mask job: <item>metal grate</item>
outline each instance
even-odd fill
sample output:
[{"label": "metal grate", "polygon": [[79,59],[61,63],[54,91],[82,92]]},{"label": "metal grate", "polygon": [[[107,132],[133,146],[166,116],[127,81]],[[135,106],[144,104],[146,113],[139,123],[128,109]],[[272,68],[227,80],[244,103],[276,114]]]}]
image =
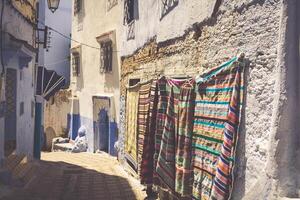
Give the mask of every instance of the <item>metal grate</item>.
[{"label": "metal grate", "polygon": [[74,0],[74,14],[75,14],[79,13],[81,9],[81,4],[82,6],[81,2],[82,4],[81,0]]},{"label": "metal grate", "polygon": [[180,0],[161,0],[161,19],[165,16],[173,9],[178,5],[179,1]]},{"label": "metal grate", "polygon": [[135,21],[132,21],[129,25],[128,23],[127,36],[127,40],[130,40],[135,38]]},{"label": "metal grate", "polygon": [[110,39],[109,41],[101,42],[100,47],[101,45],[100,52],[100,72],[112,72],[112,53],[113,49],[112,46],[112,42]]},{"label": "metal grate", "polygon": [[134,19],[134,10],[135,0],[125,0],[124,5],[124,24],[128,24],[132,22]]},{"label": "metal grate", "polygon": [[73,76],[79,76],[80,72],[80,54],[76,52],[77,53],[73,53],[72,56],[72,66]]}]

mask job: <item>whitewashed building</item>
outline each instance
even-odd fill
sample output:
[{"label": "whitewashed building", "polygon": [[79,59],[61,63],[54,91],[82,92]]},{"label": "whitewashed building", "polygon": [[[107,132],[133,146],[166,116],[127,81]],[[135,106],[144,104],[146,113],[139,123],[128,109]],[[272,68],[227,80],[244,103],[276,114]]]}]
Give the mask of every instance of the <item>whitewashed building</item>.
[{"label": "whitewashed building", "polygon": [[[3,89],[1,95],[2,105],[1,103],[0,126],[0,160],[11,153],[15,150],[17,154],[24,154],[30,157],[33,156],[34,138],[34,108],[35,98],[34,94],[35,84],[35,69],[36,47],[35,38],[36,16],[36,0],[18,1],[0,1],[0,13],[2,18],[1,31],[1,51],[3,60],[2,61],[5,72],[4,71]],[[1,65],[1,71],[3,70]]]},{"label": "whitewashed building", "polygon": [[87,132],[89,151],[93,152],[99,150],[103,150],[115,156],[114,145],[117,137],[119,117],[119,81],[120,75],[119,38],[122,19],[121,15],[122,5],[121,1],[113,0],[102,1],[96,0],[73,0],[72,30],[71,59],[72,64],[70,88],[72,89],[72,107],[71,128],[70,135],[72,138],[76,137],[78,128],[83,125],[87,127]]}]

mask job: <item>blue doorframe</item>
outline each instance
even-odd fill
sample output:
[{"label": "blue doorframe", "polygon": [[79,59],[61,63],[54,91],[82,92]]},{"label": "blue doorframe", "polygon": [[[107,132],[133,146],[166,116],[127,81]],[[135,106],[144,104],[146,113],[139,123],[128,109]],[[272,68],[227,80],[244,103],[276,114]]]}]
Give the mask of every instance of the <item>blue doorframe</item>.
[{"label": "blue doorframe", "polygon": [[99,150],[97,149],[105,151],[111,155],[116,156],[117,154],[114,148],[114,145],[117,140],[117,126],[116,122],[111,119],[109,114],[112,108],[111,107],[112,105],[110,97],[100,96],[94,96],[93,99],[93,109],[94,115],[93,119],[94,129],[94,151]]}]

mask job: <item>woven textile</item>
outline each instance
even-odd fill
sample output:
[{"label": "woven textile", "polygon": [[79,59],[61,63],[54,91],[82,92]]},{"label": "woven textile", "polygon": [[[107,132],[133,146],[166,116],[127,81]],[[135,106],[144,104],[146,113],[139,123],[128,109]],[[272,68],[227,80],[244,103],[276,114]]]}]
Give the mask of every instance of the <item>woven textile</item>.
[{"label": "woven textile", "polygon": [[[159,152],[157,157],[158,161],[156,165],[156,172],[159,177],[160,182],[162,186],[166,186],[170,190],[174,192],[176,187],[176,161],[177,139],[179,128],[183,129],[185,125],[179,120],[180,118],[184,119],[186,117],[179,115],[180,106],[179,105],[180,100],[186,100],[185,94],[191,94],[189,93],[182,92],[185,85],[192,85],[189,83],[193,82],[193,79],[178,80],[176,79],[165,79],[165,88],[160,85],[166,92],[164,98],[160,98],[158,103],[158,107],[160,112],[157,118],[159,121],[156,132],[156,150]],[[181,102],[181,115],[185,115],[189,112],[184,112],[187,102],[183,101],[185,102]],[[182,153],[182,150],[179,154],[180,156],[184,156],[190,153]],[[178,170],[182,166],[179,158]],[[179,186],[177,190],[181,192],[182,186]],[[181,185],[182,181],[180,179],[177,183]],[[157,138],[161,138],[161,140],[157,140]],[[181,178],[182,177],[180,172],[179,174]],[[181,129],[181,135],[183,132]],[[160,92],[163,90],[159,90]]]},{"label": "woven textile", "polygon": [[145,135],[149,133],[146,131],[150,129],[147,126],[149,125],[148,120],[149,120],[150,98],[150,92],[152,81],[143,84],[141,84],[139,92],[138,109],[138,157],[138,170],[140,175],[141,173],[141,164],[142,160],[143,148],[145,140]]},{"label": "woven textile", "polygon": [[137,86],[130,87],[128,88],[127,93],[126,115],[126,130],[125,147],[125,151],[127,159],[129,159],[136,167],[137,165],[137,114],[138,110],[139,90],[139,85],[135,85]]},{"label": "woven textile", "polygon": [[157,80],[153,81],[150,89],[149,106],[149,116],[146,127],[146,131],[144,137],[142,155],[142,161],[140,167],[140,175],[141,183],[149,185],[149,184],[153,184],[153,180],[154,166],[153,164],[154,160],[154,141],[156,126],[156,116],[157,112],[158,96],[158,91]]},{"label": "woven textile", "polygon": [[176,120],[176,115],[174,105],[175,104],[174,93],[172,86],[171,88],[170,94],[168,97],[168,101],[167,108],[165,116],[165,124],[163,128],[163,132],[162,136],[161,145],[158,157],[158,163],[157,161],[156,171],[162,183],[166,185],[171,191],[175,191],[175,163],[176,141],[176,136],[175,127],[177,119]]},{"label": "woven textile", "polygon": [[198,85],[195,104],[193,143],[193,171],[194,175],[193,188],[193,198],[202,200],[211,199],[216,199],[218,200],[229,199],[232,187],[234,159],[239,121],[239,117],[242,103],[243,85],[243,67],[235,58],[219,67],[212,70],[200,78]]},{"label": "woven textile", "polygon": [[178,128],[177,139],[176,162],[176,180],[175,187],[176,185],[175,191],[182,196],[191,196],[192,192],[192,179],[193,181],[192,172],[192,167],[191,163],[192,159],[192,144],[193,124],[195,104],[195,97],[196,97],[194,80],[193,82],[183,85],[181,88],[180,96],[178,106]]},{"label": "woven textile", "polygon": [[168,99],[170,89],[167,84],[167,80],[164,76],[157,81],[157,96],[158,94],[157,101],[157,109],[155,117],[153,114],[152,118],[156,119],[153,125],[155,126],[154,130],[154,147],[153,166],[153,180],[155,184],[159,185],[159,180],[158,175],[156,172],[156,168],[159,154],[160,150],[162,135],[165,122]]}]

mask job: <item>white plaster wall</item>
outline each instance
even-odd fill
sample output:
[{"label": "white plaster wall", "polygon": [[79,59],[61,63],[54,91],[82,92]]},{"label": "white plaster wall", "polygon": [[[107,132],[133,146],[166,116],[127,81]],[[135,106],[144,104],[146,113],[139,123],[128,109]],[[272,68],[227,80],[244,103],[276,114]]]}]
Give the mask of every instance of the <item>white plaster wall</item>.
[{"label": "white plaster wall", "polygon": [[136,49],[141,47],[148,41],[155,36],[157,37],[157,41],[159,42],[163,41],[177,37],[182,36],[188,28],[191,28],[194,23],[202,21],[212,15],[216,0],[180,0],[177,6],[170,12],[165,16],[161,19],[161,1],[155,0],[149,0],[145,1],[139,0],[138,3],[138,17],[135,21],[135,36],[134,40],[127,40],[127,26],[122,26],[121,39],[122,43],[121,56],[128,55],[132,54]]},{"label": "white plaster wall", "polygon": [[[16,152],[19,154],[24,154],[29,156],[33,156],[34,136],[34,117],[31,112],[31,108],[32,100],[34,103],[34,92],[33,77],[34,58],[28,65],[28,67],[24,67],[21,71],[19,65],[19,58],[15,56],[10,60],[5,67],[8,68],[17,69],[17,86],[16,109]],[[24,101],[24,111],[23,115],[20,115],[20,103]],[[20,80],[20,73],[22,70],[22,80]]]},{"label": "white plaster wall", "polygon": [[[73,96],[75,95],[79,98],[79,102],[81,121],[81,125],[85,125],[88,131],[89,149],[91,152],[93,148],[93,109],[92,96],[113,96],[114,102],[115,120],[118,124],[119,120],[119,100],[120,96],[119,92],[120,64],[120,52],[119,36],[122,19],[121,14],[123,6],[122,1],[119,1],[117,5],[108,11],[106,8],[106,1],[93,0],[83,1],[82,10],[78,15],[72,16],[72,37],[76,40],[95,47],[100,47],[99,43],[97,42],[96,37],[111,31],[115,31],[115,38],[113,38],[113,65],[112,73],[100,73],[100,53],[99,49],[95,49],[81,45],[81,62],[80,77],[73,77],[71,71],[71,87],[73,92]],[[72,47],[78,46],[79,44],[75,42],[72,42]]]},{"label": "white plaster wall", "polygon": [[[56,71],[60,75],[64,76],[66,79],[67,85],[70,81],[70,58],[69,60],[70,52],[70,47],[71,41],[52,31],[51,32],[50,46],[49,51],[44,50],[44,65],[47,69]],[[72,13],[72,0],[61,0],[58,8],[53,14],[48,8],[44,1],[44,12],[45,18],[44,23],[48,26],[53,28],[57,30],[61,33],[69,37],[71,33]]]},{"label": "white plaster wall", "polygon": [[[34,62],[35,62],[33,57],[33,61],[29,62],[28,68],[22,68],[23,77],[20,81],[20,73],[17,73],[18,86],[17,89],[17,147],[16,152],[20,154],[24,154],[32,156],[33,155],[34,139],[34,117],[31,112],[32,100],[34,103],[34,85],[32,84]],[[20,115],[20,103],[24,101],[24,111],[23,115]]]},{"label": "white plaster wall", "polygon": [[[16,149],[17,153],[23,153],[32,156],[33,154],[33,146],[34,124],[34,119],[31,115],[31,103],[34,99],[34,87],[33,82],[34,72],[33,68],[35,63],[35,57],[32,58],[32,62],[28,63],[28,67],[23,68],[23,81],[19,81],[20,77],[19,62],[18,58],[14,57],[8,62],[6,68],[13,68],[18,69],[17,74],[17,134],[17,147]],[[13,35],[15,38],[26,41],[28,44],[33,46],[34,38],[34,34],[33,25],[27,21],[10,6],[6,3],[5,5],[3,21],[5,31]],[[0,134],[1,134],[0,139],[4,137],[4,124],[3,119],[1,119]],[[22,100],[24,103],[24,112],[23,116],[19,116],[20,103]],[[1,151],[3,149],[3,144],[0,144]]]}]

